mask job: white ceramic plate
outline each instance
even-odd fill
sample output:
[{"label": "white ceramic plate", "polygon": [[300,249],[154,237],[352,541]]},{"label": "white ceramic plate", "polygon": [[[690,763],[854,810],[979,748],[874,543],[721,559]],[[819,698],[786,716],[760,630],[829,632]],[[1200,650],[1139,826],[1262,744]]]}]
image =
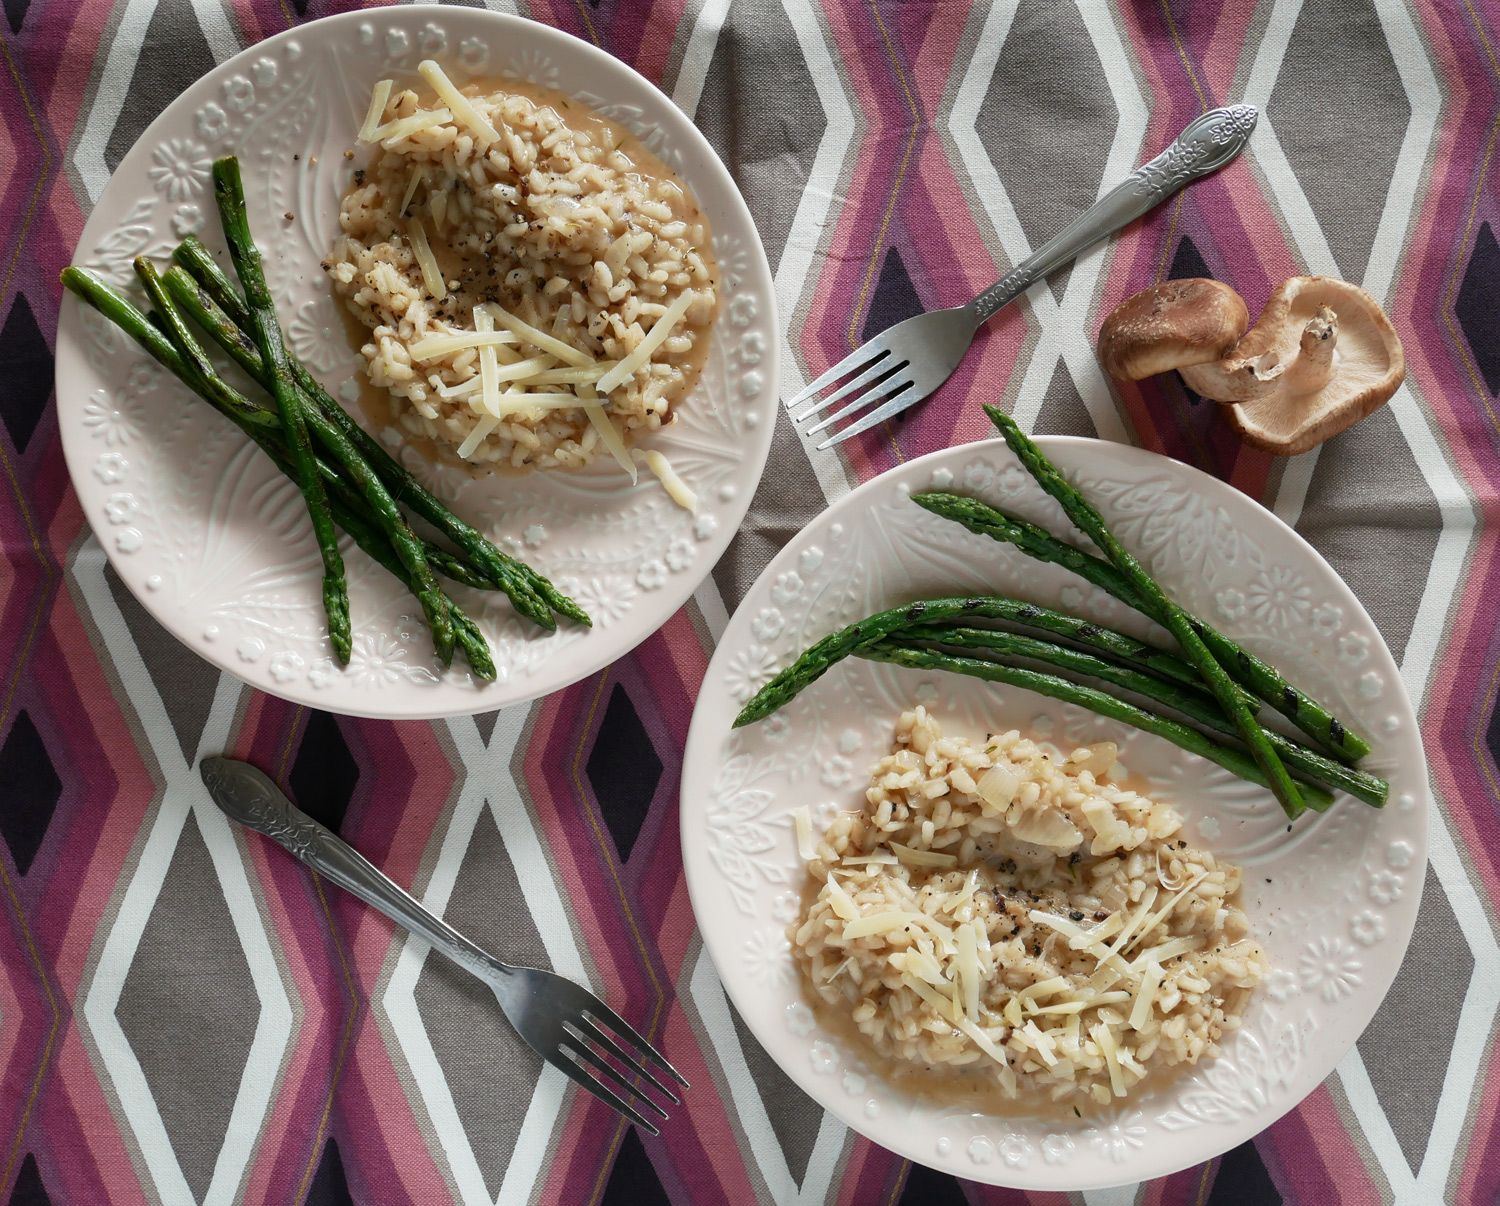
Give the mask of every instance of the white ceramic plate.
[{"label": "white ceramic plate", "polygon": [[[728,993],[760,1042],[802,1088],[851,1127],[911,1159],[975,1180],[1046,1190],[1082,1189],[1159,1177],[1208,1159],[1254,1136],[1313,1090],[1352,1046],[1396,975],[1416,918],[1426,858],[1427,776],[1417,723],[1393,660],[1356,597],[1309,545],[1256,502],[1208,475],[1152,453],[1092,440],[1052,437],[1038,441],[1177,599],[1280,669],[1373,741],[1364,766],[1392,780],[1390,804],[1381,812],[1342,795],[1325,815],[1309,814],[1291,831],[1271,795],[1153,736],[1026,692],[848,658],[772,718],[737,732],[729,726],[743,700],[815,639],[876,611],[920,598],[976,592],[1016,595],[1148,637],[1152,626],[1075,577],[932,515],[909,502],[909,494],[939,487],[972,494],[1066,534],[1071,528],[1000,440],[957,447],[905,464],[851,493],[810,524],[774,560],[737,609],[710,664],[689,734],[681,799],[684,858],[695,915]],[[1244,905],[1274,967],[1224,1054],[1167,1090],[1075,1124],[975,1115],[921,1103],[873,1077],[853,1049],[820,1029],[805,1003],[784,930],[797,913],[804,876],[789,820],[791,809],[808,805],[819,828],[838,810],[861,807],[870,763],[889,748],[894,717],[924,701],[951,733],[973,736],[1014,727],[1068,749],[1087,739],[1119,741],[1122,761],[1186,816],[1186,836],[1245,867]]]},{"label": "white ceramic plate", "polygon": [[56,360],[58,409],[67,462],[85,513],[121,579],[162,624],[215,665],[279,697],[337,712],[384,717],[428,717],[488,710],[555,691],[621,657],[665,622],[710,571],[744,516],[768,454],[778,376],[772,277],[748,210],[711,146],[667,97],[617,59],[566,34],[523,19],[461,8],[400,7],[330,17],[274,37],[221,64],[174,101],[123,159],[85,227],[74,261],[134,289],[133,256],[163,256],[190,229],[222,248],[208,174],[212,159],[233,151],[243,162],[252,224],[291,344],[336,396],[350,402],[358,365],[319,262],[336,236],[339,198],[353,166],[345,159],[377,78],[414,79],[418,61],[435,57],[457,77],[516,75],[561,89],[630,127],[687,182],[710,220],[721,276],[721,310],[704,374],[671,427],[641,444],[662,450],[701,500],[696,517],[675,506],[648,472],[634,489],[607,456],[587,471],[470,480],[463,472],[408,462],[451,507],[575,596],[596,619],[592,631],[565,624],[550,637],[517,619],[504,597],[452,592],[481,624],[494,651],[500,681],[479,685],[458,656],[451,671],[437,665],[416,602],[389,575],[347,544],[355,653],[347,670],[333,663],[319,599],[320,567],[304,508],[294,488],[240,433],[155,366],[131,341],[70,298],[63,307]]}]

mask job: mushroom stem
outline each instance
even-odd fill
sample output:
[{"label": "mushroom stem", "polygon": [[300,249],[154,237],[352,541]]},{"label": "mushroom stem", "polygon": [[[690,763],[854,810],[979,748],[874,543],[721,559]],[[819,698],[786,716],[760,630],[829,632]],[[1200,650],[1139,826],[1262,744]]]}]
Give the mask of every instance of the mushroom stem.
[{"label": "mushroom stem", "polygon": [[1240,402],[1251,401],[1267,395],[1277,388],[1284,373],[1284,366],[1279,363],[1275,349],[1249,359],[1237,360],[1231,357],[1211,363],[1179,367],[1179,372],[1187,386],[1202,397],[1223,402]]},{"label": "mushroom stem", "polygon": [[1333,374],[1337,363],[1338,318],[1335,312],[1325,304],[1306,326],[1300,340],[1300,353],[1285,373],[1283,384],[1288,393],[1300,395],[1315,392],[1323,388]]}]

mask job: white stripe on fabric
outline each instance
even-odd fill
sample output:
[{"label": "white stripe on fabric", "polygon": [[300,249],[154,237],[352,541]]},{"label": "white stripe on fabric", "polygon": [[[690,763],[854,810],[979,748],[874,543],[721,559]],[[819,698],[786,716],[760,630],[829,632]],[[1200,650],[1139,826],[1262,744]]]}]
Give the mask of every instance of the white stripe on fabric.
[{"label": "white stripe on fabric", "polygon": [[729,10],[729,0],[705,0],[695,19],[679,69],[671,100],[690,118],[695,116],[720,34]]},{"label": "white stripe on fabric", "polygon": [[[190,1203],[194,1200],[147,1079],[116,1014],[126,980],[168,872],[188,815],[193,812],[224,895],[261,1009],[203,1206],[236,1201],[281,1075],[294,1021],[293,1005],[230,823],[206,796],[194,761],[186,760],[159,693],[106,580],[104,553],[92,535],[78,552],[69,568],[118,674],[164,782],[162,796],[90,980],[78,988],[79,1011],[92,1036],[156,1192],[164,1203]],[[242,687],[232,676],[221,674],[198,746],[198,756],[226,747]]]},{"label": "white stripe on fabric", "polygon": [[[1090,312],[1108,251],[1107,243],[1083,254],[1075,261],[1060,303],[1046,282],[1038,282],[1026,293],[1026,303],[1038,332],[1038,341],[1024,372],[1013,409],[1014,418],[1027,431],[1033,429],[1058,362],[1061,358],[1101,438],[1129,443],[1129,435],[1115,405],[1113,394],[1098,364],[1090,335]],[[978,134],[978,117],[1019,3],[1010,0],[991,9],[958,89],[949,121],[952,137],[1005,256],[1013,266],[1033,252],[1014,206]],[[1079,0],[1079,12],[1097,54],[1119,116],[1097,195],[1110,191],[1135,166],[1146,131],[1148,113],[1108,6],[1095,0]],[[1008,269],[997,264],[997,275]]]},{"label": "white stripe on fabric", "polygon": [[753,1159],[776,1206],[819,1206],[827,1200],[848,1130],[825,1110],[800,1186],[793,1178],[756,1083],[743,1054],[726,995],[705,946],[700,947],[690,982],[690,994],[711,1040],[712,1052],[718,1059],[750,1151],[746,1154]]},{"label": "white stripe on fabric", "polygon": [[[794,396],[804,385],[792,327],[803,294],[817,285],[814,269],[820,240],[833,208],[838,181],[855,143],[856,118],[818,9],[808,0],[783,0],[783,7],[792,26],[827,121],[779,261],[774,283],[782,329],[782,398]],[[853,488],[841,457],[836,451],[815,451],[825,436],[809,437],[799,433],[799,439],[827,501],[831,503]]]},{"label": "white stripe on fabric", "polygon": [[[448,906],[478,821],[488,808],[524,892],[525,901],[553,970],[592,989],[596,987],[578,947],[572,926],[532,817],[510,771],[511,760],[524,733],[532,705],[522,704],[500,711],[487,747],[470,716],[447,721],[448,731],[463,764],[464,781],[439,847],[438,857],[419,900],[440,917]],[[381,1002],[406,1060],[462,1201],[477,1206],[490,1203],[486,1182],[415,999],[415,989],[431,948],[425,940],[407,934]],[[551,1149],[551,1139],[566,1096],[567,1078],[547,1066],[537,1081],[503,1179],[498,1202],[529,1202]]]},{"label": "white stripe on fabric", "polygon": [[123,108],[157,0],[128,0],[108,52],[91,108],[73,156],[74,163],[91,202],[97,203],[111,175],[105,156],[105,151]]}]

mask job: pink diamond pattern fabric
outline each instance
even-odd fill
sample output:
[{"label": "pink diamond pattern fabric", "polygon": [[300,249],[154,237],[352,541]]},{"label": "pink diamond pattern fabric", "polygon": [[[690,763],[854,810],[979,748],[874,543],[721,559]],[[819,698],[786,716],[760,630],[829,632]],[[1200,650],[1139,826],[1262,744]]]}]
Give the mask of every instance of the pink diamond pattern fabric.
[{"label": "pink diamond pattern fabric", "polygon": [[[829,501],[905,458],[987,435],[979,401],[999,402],[1030,429],[1135,442],[1216,473],[1294,523],[1344,575],[1382,626],[1421,714],[1439,802],[1427,875],[1416,942],[1376,1022],[1326,1085],[1255,1141],[1181,1175],[1084,1201],[1177,1204],[1494,1201],[1500,1192],[1500,955],[1499,592],[1500,191],[1492,165],[1500,116],[1500,6],[1427,0],[1261,0],[1260,4],[903,0],[540,0],[522,12],[603,46],[661,85],[707,132],[746,193],[776,272],[790,393],[871,334],[916,311],[966,301],[1205,107],[1246,99],[1264,114],[1247,155],[1029,295],[987,328],[957,374],[927,404],[833,452],[818,453],[780,418],[773,455],[742,532],[692,603],[630,657],[536,704],[455,722],[384,723],[313,713],[243,689],[170,639],[116,582],[69,489],[50,392],[60,271],[113,166],[160,109],[202,71],[262,37],[343,7],[320,0],[5,0],[0,30],[0,555],[0,1199],[12,1203],[839,1203],[1058,1203],[1062,1197],[986,1188],[908,1164],[837,1125],[791,1084],[740,1023],[695,932],[678,856],[677,781],[694,695],[725,617],[779,546]],[[1344,275],[1380,297],[1405,339],[1411,373],[1389,408],[1307,455],[1283,462],[1243,448],[1209,406],[1169,379],[1112,387],[1089,347],[1101,315],[1127,294],[1168,276],[1211,275],[1232,283],[1256,309],[1280,280],[1299,271]],[[470,983],[370,912],[226,823],[201,795],[195,759],[224,751],[256,762],[399,881],[498,951],[586,980],[661,1047],[696,1086],[659,1140],[640,1136],[523,1050]],[[1130,1182],[1130,1139],[1109,1140]]]}]

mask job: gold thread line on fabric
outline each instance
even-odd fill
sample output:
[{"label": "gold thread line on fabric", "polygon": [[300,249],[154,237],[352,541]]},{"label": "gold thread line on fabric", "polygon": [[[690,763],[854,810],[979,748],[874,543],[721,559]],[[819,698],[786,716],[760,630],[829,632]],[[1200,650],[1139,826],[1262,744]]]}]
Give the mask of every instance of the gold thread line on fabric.
[{"label": "gold thread line on fabric", "polygon": [[50,1058],[61,1019],[61,1015],[47,970],[41,959],[10,876],[4,865],[4,860],[0,860],[0,877],[24,937],[28,953],[42,985],[52,1016],[52,1020],[33,1082],[18,1124],[13,1142],[3,1171],[0,1175],[0,1183],[9,1183],[15,1162],[19,1154],[26,1129],[43,1081],[50,1066]]},{"label": "gold thread line on fabric", "polygon": [[1184,193],[1179,191],[1175,199],[1171,210],[1168,229],[1154,283],[1159,285],[1164,280],[1170,254],[1184,200]]},{"label": "gold thread line on fabric", "polygon": [[310,1158],[300,1183],[295,1200],[302,1201],[322,1155],[321,1150],[331,1112],[332,1105],[361,1005],[361,998],[346,957],[319,875],[313,872],[312,879],[340,964],[351,999],[351,1006],[345,1025],[324,1105],[311,1148]]},{"label": "gold thread line on fabric", "polygon": [[1165,22],[1186,74],[1199,102],[1201,111],[1205,112],[1209,109],[1207,102],[1177,29],[1175,21],[1171,14],[1169,0],[1162,0],[1161,6]]},{"label": "gold thread line on fabric", "polygon": [[299,744],[296,739],[304,712],[309,711],[305,705],[298,705],[292,719],[275,778],[279,784],[286,782],[287,769],[291,758],[294,745]]},{"label": "gold thread line on fabric", "polygon": [[[319,873],[309,869],[314,889],[317,894],[351,999],[352,1007],[345,1024],[325,1103],[311,1148],[310,1158],[301,1180],[296,1200],[301,1201],[321,1156],[320,1148],[331,1112],[332,1103],[360,1007],[360,996],[350,970],[343,946],[335,926]],[[308,711],[305,705],[299,705],[293,717],[278,767],[277,781],[284,781],[304,712]]]},{"label": "gold thread line on fabric", "polygon": [[[607,668],[600,676],[600,682],[582,727],[571,771],[575,790],[589,820],[591,829],[602,854],[632,936],[651,984],[654,998],[650,1022],[643,1032],[647,1042],[654,1042],[665,1004],[665,992],[656,972],[652,959],[618,874],[617,857],[600,828],[598,807],[590,807],[588,796],[584,789],[581,769],[593,721],[609,680]],[[609,1163],[601,1166],[600,1176],[588,1200],[591,1206],[595,1206],[604,1189]],[[615,1144],[622,1138],[625,1120],[622,1114],[616,1131]]]},{"label": "gold thread line on fabric", "polygon": [[[582,729],[579,748],[574,760],[573,773],[575,789],[593,823],[592,809],[587,808],[587,798],[584,793],[579,767],[583,757],[583,746],[594,719],[608,679],[608,670],[601,674],[599,687],[592,701]],[[607,1173],[614,1163],[610,1161],[601,1162],[600,1172],[588,1198],[589,1206],[596,1206],[603,1192],[607,1179]],[[593,824],[596,839],[604,853],[606,865],[613,866],[608,849],[603,847],[602,836],[598,833],[597,824]],[[623,1136],[623,1115],[611,1141],[611,1149],[617,1148]]]},{"label": "gold thread line on fabric", "polygon": [[889,1196],[885,1200],[884,1206],[895,1206],[907,1183],[914,1163],[908,1160],[902,1173],[893,1180]]},{"label": "gold thread line on fabric", "polygon": [[[0,705],[0,731],[5,731],[21,671],[26,662],[45,609],[46,600],[51,597],[54,575],[32,520],[31,514],[9,459],[0,447],[0,461],[17,499],[19,509],[44,579],[43,587],[7,688],[4,703]],[[9,293],[10,283],[46,182],[50,176],[51,152],[28,94],[16,68],[6,39],[0,38],[0,51],[18,94],[21,98],[43,157],[42,169],[27,206],[25,216],[0,289],[0,300]]]},{"label": "gold thread line on fabric", "polygon": [[[1197,431],[1191,423],[1189,414],[1183,409],[1175,391],[1165,390],[1172,410],[1197,455],[1197,467],[1207,467],[1210,463],[1207,449],[1203,446]],[[1154,284],[1160,284],[1164,277],[1185,194],[1178,192],[1172,209],[1168,230]]]},{"label": "gold thread line on fabric", "polygon": [[7,39],[0,38],[0,52],[4,57],[6,65],[18,94],[21,98],[43,157],[42,167],[28,204],[21,228],[3,280],[0,284],[0,299],[8,293],[11,280],[46,183],[50,178],[51,152],[30,99],[10,53]]},{"label": "gold thread line on fabric", "polygon": [[1209,1189],[1209,1174],[1213,1167],[1213,1160],[1205,1161],[1202,1167],[1202,1172],[1197,1189],[1197,1193],[1194,1200],[1194,1206],[1205,1206]]},{"label": "gold thread line on fabric", "polygon": [[[906,76],[878,10],[876,0],[869,0],[871,12],[886,47],[888,56],[912,116],[912,125],[886,208],[874,240],[873,254],[858,295],[847,338],[851,351],[857,348],[857,331],[879,260],[879,251],[895,207],[921,126],[920,110],[911,92]],[[898,464],[905,464],[905,459],[897,443],[891,423],[888,419],[882,426]]]},{"label": "gold thread line on fabric", "polygon": [[575,0],[575,4],[592,44],[597,47],[601,46],[597,33],[589,16],[584,0]]},{"label": "gold thread line on fabric", "polygon": [[19,512],[25,525],[33,553],[42,571],[43,583],[38,595],[22,646],[17,654],[6,690],[4,701],[0,706],[0,732],[4,732],[7,726],[22,670],[26,664],[49,599],[53,597],[54,576],[52,567],[32,520],[31,513],[9,457],[0,444],[0,464],[16,498]]}]

